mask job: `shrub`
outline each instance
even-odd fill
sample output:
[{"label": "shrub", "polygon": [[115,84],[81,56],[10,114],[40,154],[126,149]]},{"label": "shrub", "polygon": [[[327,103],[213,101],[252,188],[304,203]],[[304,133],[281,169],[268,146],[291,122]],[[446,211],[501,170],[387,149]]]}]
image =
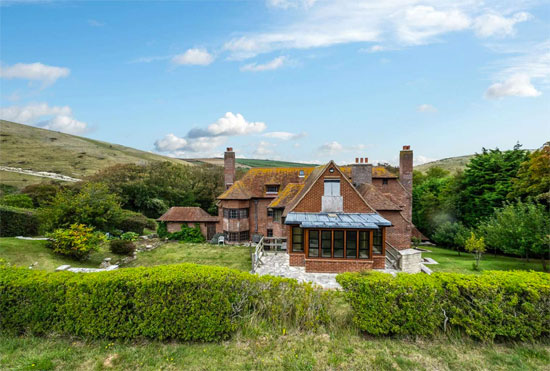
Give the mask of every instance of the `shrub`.
[{"label": "shrub", "polygon": [[145,228],[148,228],[151,224],[150,220],[142,214],[135,212],[124,210],[122,216],[122,217],[115,227],[125,232],[133,232],[142,235]]},{"label": "shrub", "polygon": [[451,247],[457,250],[457,251],[460,256],[460,248],[464,246],[465,241],[469,236],[469,230],[459,222],[451,222],[447,221],[439,225],[435,230],[434,234],[432,235],[432,239],[435,243],[444,247]]},{"label": "shrub", "polygon": [[135,251],[136,247],[134,243],[130,240],[118,239],[114,239],[109,242],[110,246],[110,251],[115,254],[126,255],[131,255]]},{"label": "shrub", "polygon": [[82,224],[74,224],[66,229],[58,229],[53,232],[46,235],[50,240],[48,243],[48,247],[52,248],[54,252],[63,255],[79,260],[86,260],[92,252],[98,250],[100,243],[104,240],[104,236],[100,233],[94,232],[92,227],[88,227]]},{"label": "shrub", "polygon": [[34,236],[39,233],[40,223],[39,219],[34,211],[7,206],[0,205],[0,237],[10,237],[22,235],[23,236]]},{"label": "shrub", "polygon": [[60,191],[61,187],[57,184],[53,183],[41,183],[37,184],[32,184],[25,187],[22,191],[22,193],[28,195],[32,200],[35,207],[43,207],[48,205],[52,201],[56,194]]},{"label": "shrub", "polygon": [[199,224],[195,224],[194,228],[186,225],[182,225],[180,232],[169,233],[167,236],[168,239],[186,242],[195,243],[200,243],[206,241],[200,229]]},{"label": "shrub", "polygon": [[475,338],[483,340],[492,340],[499,338],[529,340],[550,335],[550,277],[544,273],[515,271],[515,272],[492,271],[477,275],[470,275],[447,273],[438,273],[430,275],[416,275],[398,274],[395,278],[390,275],[376,272],[365,274],[347,273],[337,276],[337,280],[344,288],[346,297],[353,309],[355,322],[361,330],[373,335],[433,335],[441,330],[458,329]]},{"label": "shrub", "polygon": [[134,339],[144,338],[213,341],[229,337],[238,327],[250,322],[252,317],[268,323],[270,327],[289,329],[293,327],[312,330],[327,323],[328,295],[321,290],[294,280],[265,276],[261,277],[231,269],[190,264],[167,266],[130,268],[107,272],[80,274],[65,272],[48,273],[19,268],[0,267],[0,329],[5,332],[14,333],[48,334],[59,333],[93,338]]},{"label": "shrub", "polygon": [[0,204],[8,206],[23,208],[33,208],[34,206],[32,199],[27,195],[23,194],[10,194],[3,196],[0,200]]},{"label": "shrub", "polygon": [[124,232],[120,237],[121,240],[130,241],[137,241],[139,236],[137,233],[133,232]]}]

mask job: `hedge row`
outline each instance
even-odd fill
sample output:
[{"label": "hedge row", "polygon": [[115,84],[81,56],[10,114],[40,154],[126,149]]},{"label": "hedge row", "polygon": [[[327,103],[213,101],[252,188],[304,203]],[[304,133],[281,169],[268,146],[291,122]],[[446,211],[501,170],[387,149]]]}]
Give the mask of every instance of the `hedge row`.
[{"label": "hedge row", "polygon": [[190,264],[168,266],[131,268],[114,271],[84,274],[65,272],[48,273],[19,268],[0,267],[0,329],[6,332],[40,334],[59,333],[94,338],[133,339],[139,338],[211,341],[227,338],[253,314],[257,318],[270,322],[270,326],[295,326],[306,329],[313,329],[327,322],[327,294],[307,284],[300,284],[293,280],[271,277],[259,277],[245,272],[219,267],[209,267]]},{"label": "hedge row", "polygon": [[33,236],[38,234],[40,225],[39,219],[33,211],[4,205],[0,205],[0,237],[10,237],[22,235],[23,236]]},{"label": "hedge row", "polygon": [[353,309],[355,322],[361,330],[373,335],[391,335],[396,334],[429,336],[441,331],[456,329],[480,340],[492,340],[501,338],[527,340],[550,335],[550,275],[545,273],[512,271],[488,271],[478,275],[439,273],[429,275],[417,275],[399,274],[395,277],[377,272],[364,274],[356,273],[347,273],[337,276],[337,280],[345,290],[346,297]]}]

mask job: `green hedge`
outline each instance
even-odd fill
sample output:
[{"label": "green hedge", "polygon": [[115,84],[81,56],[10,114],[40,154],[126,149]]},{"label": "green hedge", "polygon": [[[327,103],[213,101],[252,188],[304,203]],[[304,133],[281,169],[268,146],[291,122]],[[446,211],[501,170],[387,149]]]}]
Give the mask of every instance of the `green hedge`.
[{"label": "green hedge", "polygon": [[373,335],[414,335],[429,336],[441,331],[456,329],[480,340],[492,340],[501,338],[525,340],[530,340],[550,334],[550,274],[534,272],[520,272],[488,271],[478,275],[470,275],[447,273],[438,273],[430,275],[418,275],[399,274],[395,277],[377,272],[363,274],[357,273],[347,273],[337,276],[337,280],[345,290],[346,297],[353,309],[354,320],[361,330]]},{"label": "green hedge", "polygon": [[307,284],[300,284],[293,280],[271,277],[260,277],[228,268],[202,266],[191,264],[169,266],[130,268],[107,272],[80,274],[65,272],[48,273],[19,268],[0,267],[0,330],[11,333],[49,334],[58,333],[94,338],[133,339],[139,338],[211,341],[227,338],[240,326],[253,317],[269,322],[269,326],[295,327],[313,329],[328,322],[327,307],[328,294]]},{"label": "green hedge", "polygon": [[40,224],[39,219],[33,211],[4,205],[0,205],[0,237],[27,236],[33,236],[38,235]]}]

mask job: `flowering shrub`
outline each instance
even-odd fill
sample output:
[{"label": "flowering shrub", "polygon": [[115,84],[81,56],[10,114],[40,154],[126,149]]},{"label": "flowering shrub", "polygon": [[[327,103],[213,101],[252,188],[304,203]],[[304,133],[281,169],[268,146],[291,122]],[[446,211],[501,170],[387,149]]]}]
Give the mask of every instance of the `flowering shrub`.
[{"label": "flowering shrub", "polygon": [[93,251],[97,251],[100,243],[102,243],[105,239],[104,235],[98,232],[94,232],[94,228],[79,224],[74,224],[66,229],[58,229],[53,232],[46,235],[49,239],[48,247],[52,248],[54,252],[63,255],[79,260],[86,260]]}]

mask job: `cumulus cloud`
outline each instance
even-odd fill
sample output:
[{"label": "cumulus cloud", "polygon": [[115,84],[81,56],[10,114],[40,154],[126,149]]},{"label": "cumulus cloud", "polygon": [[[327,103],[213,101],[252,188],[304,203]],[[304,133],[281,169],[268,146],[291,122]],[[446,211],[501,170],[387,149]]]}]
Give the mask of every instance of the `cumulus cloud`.
[{"label": "cumulus cloud", "polygon": [[205,49],[197,48],[188,49],[188,50],[182,54],[177,55],[172,58],[172,62],[178,65],[198,65],[205,66],[211,64],[214,60],[214,56]]},{"label": "cumulus cloud", "polygon": [[415,155],[414,157],[414,161],[413,161],[415,166],[424,164],[426,163],[435,161],[436,159],[428,157],[421,155]]},{"label": "cumulus cloud", "polygon": [[304,132],[298,133],[294,133],[279,131],[275,132],[270,132],[263,134],[264,137],[269,138],[283,140],[287,141],[290,140],[294,140],[302,138],[308,135]]},{"label": "cumulus cloud", "polygon": [[30,64],[18,63],[11,66],[0,66],[0,77],[8,79],[18,79],[37,80],[43,82],[46,86],[55,83],[60,78],[67,77],[70,73],[70,69],[63,67],[50,66],[40,63],[32,63]]},{"label": "cumulus cloud", "polygon": [[240,113],[234,114],[231,112],[227,112],[224,116],[220,118],[215,122],[211,124],[205,129],[198,128],[191,130],[188,134],[189,139],[190,138],[224,136],[246,135],[261,133],[267,128],[266,124],[262,122],[248,122]]},{"label": "cumulus cloud", "polygon": [[519,75],[514,75],[502,82],[495,83],[490,86],[485,93],[485,97],[491,99],[496,99],[508,96],[527,97],[536,97],[542,94],[536,89],[531,82],[529,76],[525,74],[517,74]]},{"label": "cumulus cloud", "polygon": [[324,144],[319,147],[319,152],[329,155],[335,154],[342,151],[344,148],[341,144],[336,141],[331,141],[333,142],[328,142]]},{"label": "cumulus cloud", "polygon": [[286,57],[282,56],[280,56],[264,64],[251,63],[241,67],[241,71],[249,71],[258,72],[271,70],[275,70],[281,67],[285,64]]},{"label": "cumulus cloud", "polygon": [[490,13],[482,15],[476,18],[473,25],[476,34],[481,37],[500,36],[500,37],[512,35],[516,32],[514,26],[518,23],[530,20],[531,16],[528,12],[519,12],[508,18],[495,13]]},{"label": "cumulus cloud", "polygon": [[163,138],[155,141],[154,145],[156,150],[160,152],[171,152],[181,150],[188,144],[187,140],[183,138],[177,136],[172,133],[170,133]]},{"label": "cumulus cloud", "polygon": [[260,141],[257,147],[254,152],[254,156],[262,158],[267,157],[272,157],[275,153],[274,149],[273,148],[274,144],[264,141]]},{"label": "cumulus cloud", "polygon": [[280,8],[285,9],[292,8],[296,8],[300,7],[307,8],[311,7],[316,1],[317,0],[267,0],[267,5],[274,8]]},{"label": "cumulus cloud", "polygon": [[428,113],[433,113],[437,112],[437,108],[432,105],[428,104],[422,104],[417,107],[417,111],[419,112]]},{"label": "cumulus cloud", "polygon": [[[68,106],[50,106],[46,103],[38,103],[25,106],[13,106],[0,108],[0,118],[5,120],[37,126],[52,130],[59,131],[70,134],[82,134],[90,130],[87,123],[74,119],[72,115],[72,109]],[[37,123],[38,119],[50,117],[52,118],[44,120]]]}]

